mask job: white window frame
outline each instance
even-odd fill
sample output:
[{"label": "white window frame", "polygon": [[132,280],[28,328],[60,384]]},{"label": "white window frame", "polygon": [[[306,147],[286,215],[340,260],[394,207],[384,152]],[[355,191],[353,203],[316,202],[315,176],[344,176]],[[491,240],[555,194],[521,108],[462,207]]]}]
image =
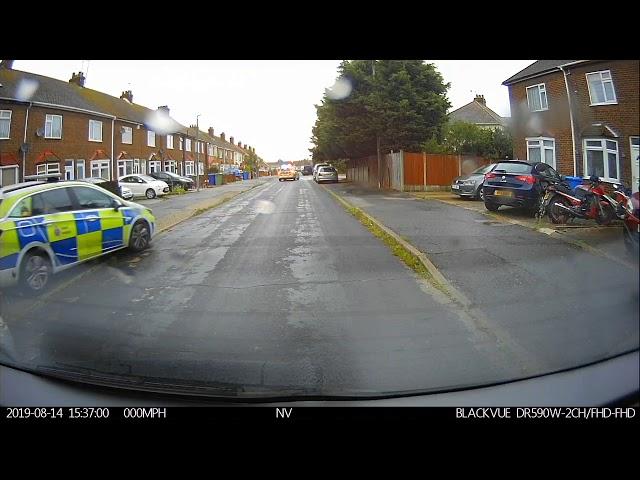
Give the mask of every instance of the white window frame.
[{"label": "white window frame", "polygon": [[[91,177],[94,177],[94,169],[97,169],[99,173],[97,177],[105,178],[107,180],[111,180],[111,169],[110,160],[92,160],[90,163],[90,173]],[[103,176],[101,173],[106,167],[107,176]]]},{"label": "white window frame", "polygon": [[118,173],[117,177],[119,178],[127,175],[131,175],[136,173],[134,170],[134,160],[130,159],[122,159],[117,161],[117,173]]},{"label": "white window frame", "polygon": [[[74,180],[75,178],[75,163],[73,159],[66,159],[65,161],[64,174],[64,179],[67,180]],[[67,163],[70,162],[70,165]],[[69,175],[66,174],[71,174]]]},{"label": "white window frame", "polygon": [[164,172],[175,173],[176,173],[176,161],[172,160],[165,160],[164,163]]},{"label": "white window frame", "polygon": [[[90,119],[89,122],[89,133],[88,140],[94,142],[100,142],[100,144],[103,140],[103,126],[101,121]],[[99,124],[99,138],[92,138],[93,129],[92,127],[98,124]]]},{"label": "white window frame", "polygon": [[[533,85],[526,87],[526,91],[528,107],[531,112],[545,111],[549,109],[549,105],[548,96],[545,83],[541,83],[539,84]],[[541,108],[538,110],[532,110],[529,95],[529,90],[537,88]],[[545,94],[544,98],[546,105],[543,105],[541,91],[543,90]]]},{"label": "white window frame", "polygon": [[193,176],[194,174],[194,161],[185,161],[185,174],[188,176]]},{"label": "white window frame", "polygon": [[[588,150],[597,151],[603,151],[603,161],[604,175],[599,178],[606,182],[620,182],[622,171],[621,173],[620,150],[620,142],[614,139],[598,137],[600,138],[587,138],[583,139],[583,166],[584,178],[589,178],[589,173],[587,167],[587,154]],[[608,153],[616,153],[616,166],[618,177],[610,177],[609,172]],[[597,141],[601,142],[600,148],[592,146],[587,146],[587,142],[594,142]],[[609,149],[606,142],[614,142],[616,145],[616,150]]]},{"label": "white window frame", "polygon": [[15,166],[4,166],[0,167],[0,187],[4,185],[3,178],[4,176],[8,170],[14,170],[13,177],[16,180],[12,183],[8,183],[5,185],[12,185],[18,183],[19,183],[20,180],[18,176],[19,174],[18,167],[17,165]]},{"label": "white window frame", "polygon": [[133,162],[133,174],[140,174],[140,160],[138,159],[134,159]]},{"label": "white window frame", "polygon": [[190,152],[191,150],[191,139],[187,138],[185,142],[185,150]]},{"label": "white window frame", "polygon": [[204,162],[200,161],[199,163],[198,161],[198,175],[204,175]]},{"label": "white window frame", "polygon": [[0,137],[0,140],[10,139],[11,125],[12,111],[10,110],[0,110],[0,122],[8,121],[7,136],[5,137]]},{"label": "white window frame", "polygon": [[172,134],[168,135],[167,134],[166,139],[167,149],[173,149],[174,147],[174,138]]},{"label": "white window frame", "polygon": [[[122,126],[123,130],[124,130],[121,134],[121,143],[123,144],[127,144],[131,145],[133,142],[133,129],[134,128],[130,127]],[[130,133],[130,138],[129,136],[130,141],[125,141],[125,133]]]},{"label": "white window frame", "polygon": [[[590,106],[612,105],[616,105],[618,103],[615,88],[610,70],[601,70],[603,71],[590,72],[585,74],[590,98]],[[592,75],[599,75],[601,83],[603,84],[603,92],[605,95],[605,102],[598,102],[594,103],[594,101],[590,82],[588,77]],[[613,92],[613,100],[606,100],[606,91],[604,88],[604,83],[607,82],[611,84],[611,88]],[[609,73],[609,79],[602,79],[602,73]]]},{"label": "white window frame", "polygon": [[80,159],[76,160],[76,178],[78,179],[82,179],[86,178],[85,161],[84,159]]},{"label": "white window frame", "polygon": [[147,173],[147,161],[143,159],[140,159],[139,170],[141,175],[146,175]]},{"label": "white window frame", "polygon": [[207,144],[207,151],[209,156],[213,156],[213,146],[211,144]]},{"label": "white window frame", "polygon": [[154,131],[148,130],[147,133],[147,146],[150,147],[155,147],[156,145],[156,136]]},{"label": "white window frame", "polygon": [[162,162],[158,160],[149,160],[148,163],[148,174],[158,172],[164,171],[162,169]]},{"label": "white window frame", "polygon": [[60,162],[48,162],[46,163],[41,163],[36,166],[36,175],[50,174],[54,174],[55,173],[60,174]]},{"label": "white window frame", "polygon": [[[53,139],[61,139],[63,130],[63,116],[55,114],[46,114],[45,119],[45,134],[44,138]],[[60,136],[53,136],[53,121],[56,117],[60,119]],[[50,130],[49,135],[47,135],[47,125],[49,125]]]},{"label": "white window frame", "polygon": [[184,147],[184,141],[183,137],[179,137],[179,150],[182,151]]},{"label": "white window frame", "polygon": [[[556,165],[557,162],[556,157],[556,151],[555,138],[549,137],[525,137],[527,156],[527,161],[530,162],[529,153],[529,147],[534,148],[536,145],[529,145],[530,142],[538,142],[538,147],[541,151],[541,161],[546,164],[557,170]],[[554,163],[550,164],[544,161],[546,157],[545,150],[551,150],[553,154],[553,162]],[[549,147],[544,145],[544,141],[549,141],[553,142],[553,146]]]}]

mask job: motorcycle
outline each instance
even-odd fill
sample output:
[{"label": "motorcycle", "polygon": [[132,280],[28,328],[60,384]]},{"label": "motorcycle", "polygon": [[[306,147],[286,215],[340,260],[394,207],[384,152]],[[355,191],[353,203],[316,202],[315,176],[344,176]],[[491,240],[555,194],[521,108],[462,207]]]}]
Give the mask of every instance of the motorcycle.
[{"label": "motorcycle", "polygon": [[561,182],[557,183],[552,183],[546,188],[543,204],[546,202],[545,210],[554,224],[565,224],[569,220],[574,218],[593,219],[600,225],[609,225],[616,215],[615,210],[618,203],[606,194],[599,177],[591,176],[587,185],[579,185],[573,190]]},{"label": "motorcycle", "polygon": [[623,235],[625,246],[630,253],[637,255],[639,254],[640,220],[640,194],[637,192],[632,194],[631,189],[626,189],[619,184],[614,186],[614,192],[616,203],[616,208],[615,212],[617,217],[623,222]]}]

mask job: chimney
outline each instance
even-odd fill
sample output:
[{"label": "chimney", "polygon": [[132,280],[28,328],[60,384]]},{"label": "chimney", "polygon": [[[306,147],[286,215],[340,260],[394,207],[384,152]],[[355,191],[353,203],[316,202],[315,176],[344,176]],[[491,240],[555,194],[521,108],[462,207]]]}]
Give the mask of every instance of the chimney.
[{"label": "chimney", "polygon": [[84,87],[85,80],[85,76],[82,72],[78,72],[77,74],[74,72],[71,79],[70,78],[69,83],[72,83],[77,85],[81,87]]},{"label": "chimney", "polygon": [[238,141],[238,147],[241,148],[242,148],[242,142],[240,141]]},{"label": "chimney", "polygon": [[221,140],[225,141],[225,134],[223,131],[220,135]]},{"label": "chimney", "polygon": [[208,131],[209,136],[214,137],[214,128],[209,126]]},{"label": "chimney", "polygon": [[486,106],[486,102],[484,96],[482,95],[476,95],[474,99],[474,101],[475,101],[485,106]]},{"label": "chimney", "polygon": [[130,103],[132,103],[133,98],[131,90],[127,90],[122,92],[120,97],[119,98],[127,101]]},{"label": "chimney", "polygon": [[12,69],[13,64],[14,62],[14,60],[4,60],[0,61],[0,68],[11,69]]},{"label": "chimney", "polygon": [[234,137],[232,136],[230,136],[229,140],[231,144],[234,144]]},{"label": "chimney", "polygon": [[[168,116],[170,111],[169,107],[166,105],[162,106],[158,106],[157,110],[162,113],[167,115]],[[131,93],[130,90],[129,93]]]}]

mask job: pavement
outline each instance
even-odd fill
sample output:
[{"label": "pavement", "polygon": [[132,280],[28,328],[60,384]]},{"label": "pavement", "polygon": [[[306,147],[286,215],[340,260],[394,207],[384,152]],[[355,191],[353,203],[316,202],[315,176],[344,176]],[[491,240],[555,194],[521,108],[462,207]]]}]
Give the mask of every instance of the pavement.
[{"label": "pavement", "polygon": [[[67,271],[48,294],[34,301],[13,294],[5,295],[0,330],[0,361],[41,371],[73,373],[80,378],[137,385],[171,385],[175,388],[220,395],[308,394],[315,395],[357,395],[444,390],[501,382],[583,364],[638,347],[638,274],[549,236],[517,225],[489,221],[485,215],[435,201],[423,201],[407,195],[365,191],[346,183],[317,186],[308,175],[290,183],[261,178],[258,186],[193,217],[194,205],[221,198],[222,188],[147,203],[167,226],[142,254],[121,251]],[[409,269],[326,191],[333,190],[374,215],[426,253],[447,278],[472,301],[471,309],[461,305]],[[166,219],[184,210],[190,216],[176,225]]]}]

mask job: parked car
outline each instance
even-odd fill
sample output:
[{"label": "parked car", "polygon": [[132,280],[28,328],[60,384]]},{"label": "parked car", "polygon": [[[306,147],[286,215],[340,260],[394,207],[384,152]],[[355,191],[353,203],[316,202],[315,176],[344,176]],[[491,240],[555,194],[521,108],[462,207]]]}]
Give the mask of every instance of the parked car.
[{"label": "parked car", "polygon": [[485,174],[483,189],[485,207],[491,211],[496,211],[502,205],[527,208],[532,214],[537,211],[543,190],[541,183],[548,179],[557,181],[562,178],[551,166],[542,162],[529,163],[524,161],[504,161],[498,163],[489,173]]},{"label": "parked car", "polygon": [[328,163],[319,163],[315,165],[314,165],[312,174],[314,180],[316,179],[316,175],[318,171],[319,168],[322,167],[327,166],[325,167],[332,166]]},{"label": "parked car", "polygon": [[154,232],[156,220],[150,209],[138,204],[121,199],[116,195],[90,182],[72,181],[50,182],[23,182],[0,189],[0,286],[5,287],[18,284],[28,293],[37,293],[44,290],[53,274],[93,258],[127,247],[137,252],[147,248]]},{"label": "parked car", "polygon": [[153,199],[157,196],[160,196],[170,191],[169,185],[165,182],[146,175],[135,174],[121,177],[119,180],[121,186],[127,187],[132,191],[134,196],[145,196],[149,199]]},{"label": "parked car", "polygon": [[302,172],[303,176],[313,175],[313,167],[310,165],[305,165],[303,168]]},{"label": "parked car", "polygon": [[90,183],[101,187],[108,191],[117,195],[126,200],[130,200],[134,197],[132,191],[128,187],[120,186],[118,182],[114,181],[110,181],[104,178],[98,177],[91,177],[77,180],[80,181]]},{"label": "parked car", "polygon": [[325,166],[319,168],[315,176],[316,183],[327,182],[338,183],[338,172],[334,167],[330,166]]},{"label": "parked car", "polygon": [[157,180],[165,182],[169,187],[171,192],[175,187],[179,186],[185,190],[191,189],[196,184],[192,179],[185,177],[169,172],[153,172],[148,175]]},{"label": "parked car", "polygon": [[485,174],[490,173],[497,164],[496,163],[492,163],[492,164],[481,167],[467,175],[463,175],[455,178],[452,182],[451,186],[452,192],[462,197],[467,197],[484,200],[482,188],[484,184]]}]

